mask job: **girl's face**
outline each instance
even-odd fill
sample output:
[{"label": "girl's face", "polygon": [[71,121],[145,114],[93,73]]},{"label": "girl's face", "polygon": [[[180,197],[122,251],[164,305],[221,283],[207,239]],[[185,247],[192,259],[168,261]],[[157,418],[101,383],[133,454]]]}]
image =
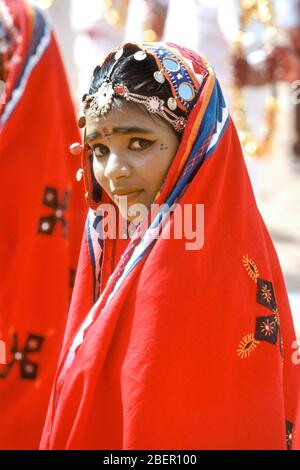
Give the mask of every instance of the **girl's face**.
[{"label": "girl's face", "polygon": [[161,119],[154,119],[134,105],[126,103],[119,108],[114,108],[104,117],[96,119],[91,117],[91,111],[87,110],[86,117],[87,142],[93,150],[93,168],[96,179],[100,185],[117,205],[123,217],[128,220],[136,218],[127,212],[132,204],[142,204],[148,209],[154,200],[160,188],[178,148],[179,138],[169,125]]}]

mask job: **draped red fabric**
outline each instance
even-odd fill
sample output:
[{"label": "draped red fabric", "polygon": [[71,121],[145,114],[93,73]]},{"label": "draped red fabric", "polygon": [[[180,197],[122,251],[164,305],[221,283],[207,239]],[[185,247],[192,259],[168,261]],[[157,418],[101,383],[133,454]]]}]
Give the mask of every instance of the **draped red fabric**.
[{"label": "draped red fabric", "polygon": [[[175,224],[175,213],[163,228],[160,236],[142,258],[127,274],[111,299],[107,300],[125,263],[125,251],[99,299],[93,300],[93,269],[91,265],[91,241],[97,215],[89,214],[92,221],[85,233],[63,350],[55,381],[41,444],[42,449],[272,449],[299,448],[299,430],[295,426],[299,401],[299,365],[295,359],[295,337],[285,284],[274,246],[257,206],[234,125],[229,116],[214,147],[204,152],[206,157],[177,201],[182,211],[186,204],[204,204],[204,243],[200,250],[187,249],[185,237],[178,239],[162,236]],[[219,114],[221,95],[212,71],[208,65],[209,75],[196,106],[191,113],[181,144],[171,166],[158,200],[163,203],[177,183],[178,170],[194,151],[203,149],[199,144],[209,122],[214,132],[219,129]],[[93,305],[93,317],[68,367],[69,351],[79,327]],[[94,265],[110,261],[105,257],[106,239],[103,248],[94,251]]]},{"label": "draped red fabric", "polygon": [[2,220],[0,235],[0,338],[6,344],[6,364],[0,365],[0,449],[33,449],[38,448],[55,370],[61,345],[77,262],[86,209],[82,194],[83,189],[75,180],[78,163],[69,156],[68,145],[79,138],[73,106],[62,62],[50,26],[40,12],[21,1],[6,2],[20,39],[11,54],[6,81],[6,102],[2,105],[0,115],[0,208]]}]

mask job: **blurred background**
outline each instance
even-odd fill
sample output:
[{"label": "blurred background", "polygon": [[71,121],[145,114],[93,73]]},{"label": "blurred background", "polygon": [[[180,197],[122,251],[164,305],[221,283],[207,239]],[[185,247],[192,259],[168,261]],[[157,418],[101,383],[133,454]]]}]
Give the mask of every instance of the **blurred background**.
[{"label": "blurred background", "polygon": [[163,0],[38,0],[30,2],[45,10],[52,21],[67,72],[73,98],[78,114],[80,110],[81,96],[88,90],[91,73],[96,65],[100,63],[110,49],[125,41],[148,41],[167,40],[180,43],[203,54],[214,67],[225,94],[233,118],[239,130],[246,160],[259,208],[274,241],[285,277],[298,338],[300,338],[300,110],[297,98],[300,76],[300,2],[295,0]]}]

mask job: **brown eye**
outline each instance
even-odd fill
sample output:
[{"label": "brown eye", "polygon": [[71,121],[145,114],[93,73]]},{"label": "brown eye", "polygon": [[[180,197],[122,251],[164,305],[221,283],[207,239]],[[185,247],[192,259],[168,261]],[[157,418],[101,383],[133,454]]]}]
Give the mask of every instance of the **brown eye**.
[{"label": "brown eye", "polygon": [[108,147],[102,144],[97,144],[92,147],[93,153],[96,158],[99,158],[104,157],[108,155],[110,151]]},{"label": "brown eye", "polygon": [[131,138],[130,141],[128,148],[131,150],[142,150],[146,149],[151,146],[154,142],[154,141],[149,140],[141,138]]}]

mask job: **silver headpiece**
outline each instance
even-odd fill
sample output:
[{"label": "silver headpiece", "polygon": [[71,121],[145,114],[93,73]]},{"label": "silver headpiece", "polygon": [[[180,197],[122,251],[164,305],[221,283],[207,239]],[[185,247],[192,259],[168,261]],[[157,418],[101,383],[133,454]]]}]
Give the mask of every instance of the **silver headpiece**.
[{"label": "silver headpiece", "polygon": [[[173,112],[177,107],[176,99],[172,97],[169,98],[166,105],[164,101],[156,96],[147,96],[134,93],[131,93],[127,87],[122,84],[113,85],[110,78],[117,62],[123,53],[123,49],[119,49],[114,56],[116,61],[111,68],[108,75],[105,80],[99,88],[96,93],[89,95],[85,95],[83,102],[85,107],[89,107],[91,110],[93,118],[104,116],[111,110],[114,96],[121,97],[128,101],[130,101],[144,105],[149,113],[158,114],[171,124],[177,132],[182,132],[186,125],[187,120],[183,117],[178,116]],[[147,56],[145,52],[140,50],[134,54],[134,58],[139,61],[144,60]],[[162,84],[162,71],[156,71],[153,78]]]}]

